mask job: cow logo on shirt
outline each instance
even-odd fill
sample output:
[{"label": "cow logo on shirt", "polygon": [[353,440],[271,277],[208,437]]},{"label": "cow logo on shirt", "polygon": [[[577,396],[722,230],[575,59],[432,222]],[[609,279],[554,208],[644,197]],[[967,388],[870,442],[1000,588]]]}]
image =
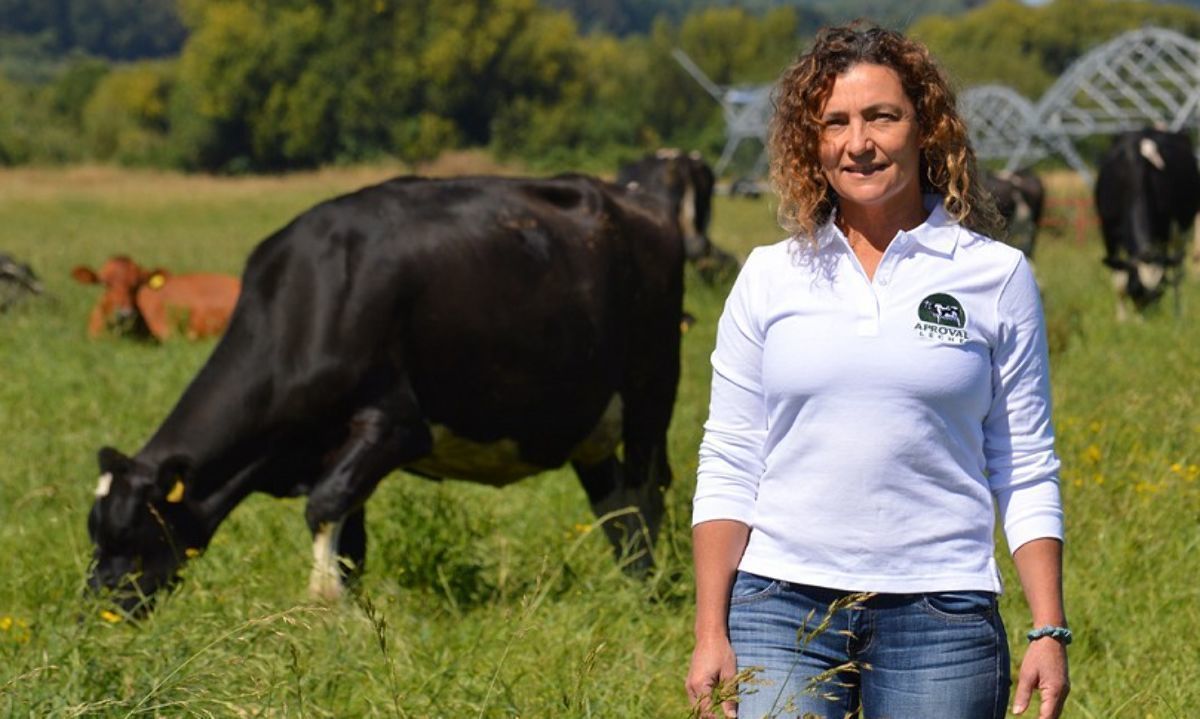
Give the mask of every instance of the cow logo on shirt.
[{"label": "cow logo on shirt", "polygon": [[913,329],[922,338],[960,344],[967,342],[968,336],[966,329],[966,313],[961,303],[952,296],[944,293],[935,293],[922,300],[918,307],[918,321]]}]

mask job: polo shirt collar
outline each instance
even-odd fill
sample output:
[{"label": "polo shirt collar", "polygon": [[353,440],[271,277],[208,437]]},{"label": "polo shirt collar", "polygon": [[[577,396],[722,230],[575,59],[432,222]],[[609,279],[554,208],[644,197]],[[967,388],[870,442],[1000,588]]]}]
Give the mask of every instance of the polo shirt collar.
[{"label": "polo shirt collar", "polygon": [[[942,196],[935,194],[924,194],[922,203],[928,214],[923,223],[907,232],[902,231],[898,234],[905,234],[930,251],[952,257],[956,248],[961,227],[949,214],[944,207]],[[818,248],[823,249],[831,242],[839,238],[846,243],[845,237],[835,223],[837,211],[835,207],[829,220],[816,231]]]}]

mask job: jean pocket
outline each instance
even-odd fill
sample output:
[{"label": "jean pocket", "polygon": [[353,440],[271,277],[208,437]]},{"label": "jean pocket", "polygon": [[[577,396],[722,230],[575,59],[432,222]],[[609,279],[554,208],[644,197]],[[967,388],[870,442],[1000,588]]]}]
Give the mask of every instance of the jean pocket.
[{"label": "jean pocket", "polygon": [[985,591],[955,591],[923,594],[921,604],[925,612],[937,618],[950,622],[990,621],[995,611],[996,603],[995,594]]},{"label": "jean pocket", "polygon": [[783,583],[777,580],[738,570],[731,596],[731,606],[745,604],[766,598],[777,594],[781,591]]}]

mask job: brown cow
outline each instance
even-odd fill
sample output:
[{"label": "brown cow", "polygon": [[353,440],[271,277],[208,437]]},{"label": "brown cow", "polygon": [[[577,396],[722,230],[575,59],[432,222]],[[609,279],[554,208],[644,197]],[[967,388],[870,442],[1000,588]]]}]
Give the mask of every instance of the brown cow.
[{"label": "brown cow", "polygon": [[164,341],[180,328],[190,340],[220,334],[226,327],[240,291],[240,281],[236,277],[221,274],[197,273],[174,275],[163,269],[146,271],[127,256],[119,255],[108,259],[98,272],[81,265],[72,271],[73,278],[84,284],[104,284],[105,291],[91,312],[88,328],[89,337],[96,338],[107,328],[123,332],[146,331],[158,341]]}]

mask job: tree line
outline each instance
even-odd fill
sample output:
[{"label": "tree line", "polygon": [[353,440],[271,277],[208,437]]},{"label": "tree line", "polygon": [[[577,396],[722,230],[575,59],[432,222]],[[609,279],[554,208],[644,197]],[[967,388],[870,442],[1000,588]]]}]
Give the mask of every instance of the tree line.
[{"label": "tree line", "polygon": [[[177,53],[160,57],[132,40],[121,46],[147,53],[122,63],[83,52],[69,57],[47,78],[0,77],[0,164],[100,161],[216,172],[274,171],[393,157],[414,163],[455,147],[484,147],[542,169],[610,170],[617,160],[668,144],[716,154],[724,142],[720,107],[671,57],[672,48],[683,48],[718,85],[769,83],[812,36],[812,11],[762,0],[760,11],[743,7],[709,7],[681,14],[659,13],[644,32],[620,33],[582,24],[566,0],[542,3],[528,0],[179,0],[177,16],[182,40]],[[1200,33],[1200,12],[1192,8],[1122,0],[1059,0],[1034,8],[1012,0],[996,0],[964,13],[918,17],[907,30],[928,43],[961,87],[984,82],[1008,83],[1034,100],[1077,56],[1125,30],[1152,23],[1192,34]],[[171,0],[88,0],[94,3],[154,8]],[[46,44],[81,37],[83,22],[44,38]],[[18,32],[23,15],[5,16],[0,32]],[[614,0],[591,8],[637,6]],[[0,14],[21,2],[0,0]],[[53,0],[43,5],[75,6],[72,0]]]}]

